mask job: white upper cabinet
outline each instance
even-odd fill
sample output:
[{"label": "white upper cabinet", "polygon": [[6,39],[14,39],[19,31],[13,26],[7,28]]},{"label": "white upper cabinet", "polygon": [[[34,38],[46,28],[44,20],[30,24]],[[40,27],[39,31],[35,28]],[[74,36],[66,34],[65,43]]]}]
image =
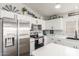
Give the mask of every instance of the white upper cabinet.
[{"label": "white upper cabinet", "polygon": [[53,29],[52,26],[53,28],[53,24],[51,20],[47,20],[46,22],[45,20],[45,29],[48,30]]},{"label": "white upper cabinet", "polygon": [[45,26],[45,20],[42,20],[42,29],[45,30],[45,29],[46,24]]},{"label": "white upper cabinet", "polygon": [[45,28],[45,20],[41,19],[37,19],[36,22],[37,24],[42,25],[42,30],[46,29]]},{"label": "white upper cabinet", "polygon": [[41,19],[36,19],[36,23],[38,24],[42,24],[43,20]]},{"label": "white upper cabinet", "polygon": [[56,30],[63,30],[63,19],[54,19],[53,22],[53,29]]},{"label": "white upper cabinet", "polygon": [[36,24],[36,19],[35,18],[31,18],[30,21],[31,24]]},{"label": "white upper cabinet", "polygon": [[63,19],[52,19],[54,20],[49,20],[45,22],[46,24],[46,29],[50,29],[51,31],[51,29],[56,30],[63,30]]}]

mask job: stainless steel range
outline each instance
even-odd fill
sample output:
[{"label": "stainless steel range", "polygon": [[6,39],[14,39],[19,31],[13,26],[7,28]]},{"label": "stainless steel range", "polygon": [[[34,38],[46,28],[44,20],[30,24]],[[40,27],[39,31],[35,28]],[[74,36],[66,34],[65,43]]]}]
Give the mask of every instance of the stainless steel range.
[{"label": "stainless steel range", "polygon": [[37,49],[43,46],[44,46],[44,38],[43,34],[42,25],[38,25],[32,24],[31,30],[30,37],[35,39],[35,49]]}]

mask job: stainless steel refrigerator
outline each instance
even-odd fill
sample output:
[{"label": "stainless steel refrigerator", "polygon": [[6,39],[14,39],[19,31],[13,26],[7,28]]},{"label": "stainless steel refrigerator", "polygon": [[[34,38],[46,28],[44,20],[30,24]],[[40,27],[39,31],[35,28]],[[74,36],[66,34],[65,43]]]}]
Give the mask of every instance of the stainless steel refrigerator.
[{"label": "stainless steel refrigerator", "polygon": [[[28,24],[26,23],[24,23],[14,19],[8,18],[4,18],[0,19],[0,55],[7,56],[20,56],[18,55],[22,56],[26,56],[29,55],[30,45],[29,46],[30,42],[30,39],[28,33],[27,35],[27,30],[25,29],[27,29],[26,25]],[[23,32],[20,32],[21,31]]]}]

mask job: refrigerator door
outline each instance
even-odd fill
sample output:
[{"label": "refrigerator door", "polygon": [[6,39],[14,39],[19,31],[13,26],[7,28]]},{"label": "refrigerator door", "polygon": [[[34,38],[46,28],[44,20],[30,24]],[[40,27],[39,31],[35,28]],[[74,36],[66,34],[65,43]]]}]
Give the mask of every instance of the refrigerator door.
[{"label": "refrigerator door", "polygon": [[18,45],[17,32],[17,20],[7,18],[3,18],[3,56],[14,56],[18,55],[18,46],[17,43]]},{"label": "refrigerator door", "polygon": [[28,56],[30,52],[30,39],[29,35],[30,37],[29,32],[29,22],[25,21],[19,21],[19,29],[18,27],[19,33],[18,31],[19,35],[18,37],[19,37],[18,41],[19,39],[19,55],[22,56]]},{"label": "refrigerator door", "polygon": [[0,19],[0,56],[2,56],[2,19]]}]

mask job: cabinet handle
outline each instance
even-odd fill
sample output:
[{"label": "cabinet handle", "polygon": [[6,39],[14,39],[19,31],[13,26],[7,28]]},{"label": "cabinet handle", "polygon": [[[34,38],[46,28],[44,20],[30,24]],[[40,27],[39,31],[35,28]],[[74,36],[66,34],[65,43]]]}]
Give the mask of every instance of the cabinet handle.
[{"label": "cabinet handle", "polygon": [[77,46],[73,46],[73,48],[77,48]]},{"label": "cabinet handle", "polygon": [[72,47],[75,48],[75,46]]}]

